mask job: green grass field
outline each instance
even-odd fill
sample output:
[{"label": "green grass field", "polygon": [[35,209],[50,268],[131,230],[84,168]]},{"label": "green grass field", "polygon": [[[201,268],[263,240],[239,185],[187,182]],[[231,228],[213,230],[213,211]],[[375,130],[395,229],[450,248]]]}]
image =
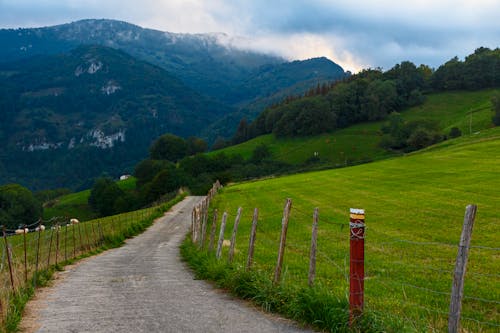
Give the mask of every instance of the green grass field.
[{"label": "green grass field", "polygon": [[[385,331],[418,331],[423,332],[446,331],[453,271],[466,205],[472,203],[479,205],[472,237],[472,245],[465,283],[465,294],[461,321],[464,332],[498,332],[500,321],[500,288],[499,284],[500,260],[499,242],[500,208],[500,128],[493,128],[474,135],[447,141],[435,147],[405,156],[348,168],[308,173],[226,186],[213,204],[220,212],[227,211],[230,217],[224,238],[229,240],[237,207],[243,207],[243,215],[237,238],[236,270],[243,268],[246,257],[251,218],[255,206],[260,209],[255,256],[255,271],[271,278],[276,260],[283,207],[286,197],[293,200],[284,264],[283,284],[306,287],[307,281],[309,249],[313,208],[319,207],[320,213],[318,247],[317,283],[342,300],[348,296],[349,250],[349,208],[364,208],[366,212],[366,258],[365,305],[368,312],[382,322]],[[464,105],[464,113],[470,108]]]},{"label": "green grass field", "polygon": [[[48,207],[44,207],[44,219],[49,219],[58,216],[66,216],[71,218],[75,217],[81,221],[85,221],[93,219],[97,217],[97,214],[88,206],[88,199],[90,195],[90,189],[62,196],[56,199],[54,204]],[[131,190],[135,189],[136,181],[135,177],[131,177],[126,180],[116,182],[122,190]]]},{"label": "green grass field", "polygon": [[[373,122],[360,124],[319,136],[300,138],[277,138],[273,135],[265,135],[240,144],[210,153],[215,154],[221,152],[229,154],[239,154],[248,160],[256,146],[266,144],[269,148],[274,159],[296,165],[301,164],[318,152],[322,164],[333,166],[338,166],[382,159],[393,155],[378,146],[381,138],[380,131],[383,122]],[[491,119],[492,115],[490,98],[497,89],[473,92],[451,92],[428,95],[425,104],[402,111],[403,119],[412,120],[428,119],[437,121],[444,134],[448,134],[452,127],[458,127],[465,136],[491,127]]]}]

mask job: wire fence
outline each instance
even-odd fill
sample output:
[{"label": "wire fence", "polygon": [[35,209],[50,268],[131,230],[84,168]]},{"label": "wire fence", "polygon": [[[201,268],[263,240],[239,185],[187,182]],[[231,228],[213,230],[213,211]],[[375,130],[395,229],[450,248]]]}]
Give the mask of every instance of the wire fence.
[{"label": "wire fence", "polygon": [[[456,242],[443,242],[432,239],[409,239],[387,235],[387,231],[368,224],[366,229],[365,285],[365,310],[390,324],[395,323],[419,331],[442,331],[447,329],[452,286],[460,234],[456,234]],[[469,265],[465,281],[464,295],[462,299],[461,326],[464,331],[477,332],[498,332],[500,325],[500,274],[496,270],[500,265],[500,248],[473,244],[467,247],[470,252]],[[248,247],[254,207],[241,203],[242,215],[234,245],[229,240],[233,228],[236,212],[228,211],[221,258],[227,256],[231,245],[236,247],[234,263],[242,269],[248,261],[248,256],[251,251],[253,268],[271,276],[279,263],[280,234],[284,217],[284,212],[260,209],[256,232],[254,250],[250,251]],[[339,297],[347,297],[349,290],[349,219],[346,212],[344,220],[332,218],[335,214],[326,211],[323,218],[319,212],[317,247],[315,256],[316,268],[314,283],[327,287]],[[308,211],[298,205],[291,208],[287,233],[283,272],[279,283],[291,283],[297,285],[307,285],[311,256],[311,230],[314,210]],[[212,197],[193,212],[193,241],[199,243],[200,248],[206,248],[205,243],[200,241],[203,221],[212,221],[215,207],[209,208]],[[214,235],[219,235],[222,212],[218,212],[217,231]],[[196,217],[204,214],[210,217]]]},{"label": "wire fence", "polygon": [[65,217],[56,217],[46,220],[40,220],[16,229],[3,228],[2,240],[0,246],[0,325],[4,324],[14,297],[27,288],[31,288],[44,283],[48,277],[46,273],[55,268],[70,263],[76,258],[89,255],[102,248],[104,244],[111,244],[116,241],[121,242],[127,237],[134,235],[141,225],[162,213],[167,206],[161,205],[140,210],[83,222]]}]

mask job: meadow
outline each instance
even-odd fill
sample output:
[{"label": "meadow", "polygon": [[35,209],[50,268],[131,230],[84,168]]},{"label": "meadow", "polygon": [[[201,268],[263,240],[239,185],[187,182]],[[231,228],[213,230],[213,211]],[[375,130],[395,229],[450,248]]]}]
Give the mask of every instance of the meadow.
[{"label": "meadow", "polygon": [[[362,163],[382,159],[396,155],[383,149],[379,145],[381,138],[381,128],[384,121],[359,124],[325,134],[313,137],[277,138],[272,134],[261,136],[243,143],[210,153],[209,155],[223,152],[229,155],[238,154],[249,160],[254,149],[261,144],[267,145],[272,155],[273,159],[295,165],[303,164],[317,153],[322,165],[339,166]],[[490,127],[492,114],[490,98],[499,89],[489,89],[473,92],[458,91],[426,95],[426,101],[421,105],[407,109],[401,113],[403,118],[407,121],[420,120],[431,120],[436,122],[444,134],[448,134],[452,127],[458,127],[464,135],[474,133]]]},{"label": "meadow", "polygon": [[[65,216],[71,218],[77,218],[82,221],[85,221],[97,218],[97,213],[91,209],[92,208],[88,205],[88,201],[90,194],[90,189],[82,191],[68,194],[55,199],[49,205],[45,205],[43,213],[43,218],[47,220],[54,217]],[[122,190],[127,191],[135,190],[136,184],[136,180],[133,176],[125,180],[119,181],[116,183]]]},{"label": "meadow", "polygon": [[[218,281],[220,286],[231,288],[234,293],[250,298],[263,307],[280,311],[294,318],[330,331],[346,331],[345,323],[327,323],[334,314],[333,309],[318,317],[307,318],[302,314],[294,315],[294,309],[287,309],[301,303],[295,297],[300,294],[286,291],[295,289],[308,290],[307,279],[312,217],[314,207],[319,207],[318,256],[315,292],[337,300],[339,311],[347,312],[349,261],[349,207],[366,209],[365,306],[373,331],[400,332],[435,332],[446,331],[453,272],[466,204],[477,204],[478,208],[466,276],[461,323],[463,332],[498,332],[500,325],[500,290],[499,286],[500,258],[499,238],[500,175],[500,128],[493,128],[446,142],[423,151],[377,162],[346,168],[281,177],[226,186],[214,200],[212,207],[219,211],[219,222],[223,210],[230,215],[224,238],[230,239],[237,207],[242,207],[243,213],[237,234],[235,263],[227,267],[225,259],[220,262],[224,269],[211,268],[202,261],[215,265],[213,255],[202,252],[197,256],[186,244],[182,252],[200,276]],[[269,301],[258,289],[251,292],[240,291],[264,279],[270,281],[273,275],[278,249],[283,208],[286,198],[293,200],[288,232],[280,294],[272,294],[280,300]],[[260,209],[253,271],[256,276],[242,279],[231,287],[222,282],[244,272],[252,214],[255,207]],[[217,274],[205,274],[202,270],[213,270]]]}]

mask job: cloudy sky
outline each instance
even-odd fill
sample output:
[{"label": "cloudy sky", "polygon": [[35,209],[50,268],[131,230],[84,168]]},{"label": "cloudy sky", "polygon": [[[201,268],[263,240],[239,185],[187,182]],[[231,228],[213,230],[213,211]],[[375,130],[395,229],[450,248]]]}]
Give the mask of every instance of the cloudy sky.
[{"label": "cloudy sky", "polygon": [[208,32],[224,32],[231,36],[231,42],[234,46],[278,54],[290,59],[303,59],[320,56],[326,56],[349,70],[354,71],[369,67],[381,67],[387,70],[396,63],[407,60],[436,67],[454,56],[462,58],[480,46],[495,48],[500,46],[500,0],[426,0],[414,1],[392,0],[192,0],[0,0],[0,28],[35,27],[65,23],[86,18],[109,18],[127,21],[144,27],[173,32],[201,33]]}]

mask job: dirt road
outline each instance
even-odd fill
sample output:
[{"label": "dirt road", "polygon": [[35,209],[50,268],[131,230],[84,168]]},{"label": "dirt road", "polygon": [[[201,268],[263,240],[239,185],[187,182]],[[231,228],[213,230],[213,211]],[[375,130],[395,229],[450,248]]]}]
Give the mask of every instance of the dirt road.
[{"label": "dirt road", "polygon": [[126,245],[120,248],[111,250],[83,262],[68,269],[63,279],[30,306],[31,325],[21,325],[31,331],[42,332],[239,332],[305,332],[285,320],[276,318],[253,309],[244,303],[216,290],[204,281],[194,280],[192,274],[181,261],[179,255],[179,245],[189,228],[192,208],[201,197],[188,197],[160,219],[144,233],[128,241]]}]

